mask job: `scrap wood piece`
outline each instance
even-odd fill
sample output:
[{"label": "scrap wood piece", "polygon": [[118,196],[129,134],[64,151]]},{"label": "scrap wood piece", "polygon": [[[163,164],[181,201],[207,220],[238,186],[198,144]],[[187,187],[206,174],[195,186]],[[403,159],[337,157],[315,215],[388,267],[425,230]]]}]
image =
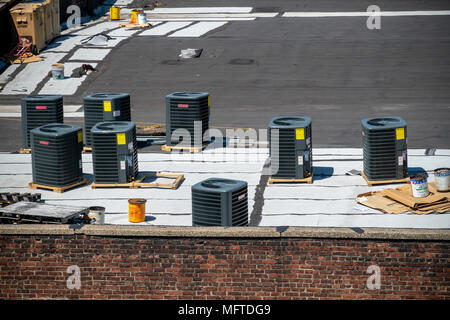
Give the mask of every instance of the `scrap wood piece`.
[{"label": "scrap wood piece", "polygon": [[11,64],[24,64],[36,62],[42,61],[45,59],[41,57],[34,55],[30,53],[30,55],[20,58],[18,58],[14,60],[11,61]]},{"label": "scrap wood piece", "polygon": [[136,134],[142,136],[164,136],[166,133],[165,129],[160,126],[162,125],[151,125],[149,126],[136,126]]},{"label": "scrap wood piece", "polygon": [[149,23],[140,24],[130,23],[121,23],[120,22],[119,27],[124,28],[146,28],[151,26],[151,24]]}]

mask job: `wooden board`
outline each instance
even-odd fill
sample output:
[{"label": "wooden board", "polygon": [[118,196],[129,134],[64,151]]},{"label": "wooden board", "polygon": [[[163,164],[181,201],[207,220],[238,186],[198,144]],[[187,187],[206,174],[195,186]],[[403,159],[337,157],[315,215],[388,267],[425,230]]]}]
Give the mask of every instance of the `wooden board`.
[{"label": "wooden board", "polygon": [[361,171],[361,176],[364,178],[368,185],[369,186],[384,184],[389,184],[406,183],[410,183],[410,181],[409,177],[401,179],[383,180],[369,180],[365,175],[363,171]]},{"label": "wooden board", "polygon": [[31,152],[31,148],[20,148],[20,151],[18,151],[22,154],[30,154]]},{"label": "wooden board", "polygon": [[37,189],[38,188],[50,190],[58,193],[62,193],[67,190],[81,185],[88,184],[89,182],[89,180],[85,179],[73,184],[67,186],[61,187],[50,186],[38,184],[31,182],[29,184],[29,188],[33,189]]},{"label": "wooden board", "polygon": [[[129,188],[133,189],[143,187],[164,188],[168,188],[174,190],[178,188],[178,187],[184,179],[184,174],[177,174],[153,173],[151,174],[143,174],[138,180],[128,183],[117,183],[113,184],[99,183],[92,183],[91,187],[93,189],[105,187],[108,188],[118,188],[122,187]],[[144,182],[148,177],[165,178],[174,179],[174,183],[166,183],[148,182]]]},{"label": "wooden board", "polygon": [[150,26],[151,26],[150,23],[141,24],[129,23],[120,23],[119,26],[125,28],[146,28]]},{"label": "wooden board", "polygon": [[82,152],[86,153],[87,152],[92,152],[92,147],[83,147],[83,148]]},{"label": "wooden board", "polygon": [[206,149],[207,144],[200,146],[174,146],[162,145],[161,150],[163,151],[170,152],[173,150],[184,150],[188,151],[192,153],[196,153],[202,151],[205,147]]}]

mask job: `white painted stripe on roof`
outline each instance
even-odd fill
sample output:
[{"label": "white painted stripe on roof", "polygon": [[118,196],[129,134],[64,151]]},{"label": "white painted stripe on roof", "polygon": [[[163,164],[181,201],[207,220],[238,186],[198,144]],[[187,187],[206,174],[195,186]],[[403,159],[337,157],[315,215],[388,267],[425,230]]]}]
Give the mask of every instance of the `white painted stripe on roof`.
[{"label": "white painted stripe on roof", "polygon": [[74,48],[75,46],[80,45],[81,40],[85,39],[86,37],[87,36],[77,35],[65,35],[59,37],[55,39],[45,48],[44,52],[68,52]]},{"label": "white painted stripe on roof", "polygon": [[139,36],[160,36],[165,35],[170,32],[180,29],[189,25],[192,24],[192,21],[188,21],[186,22],[168,22],[151,29],[144,31],[139,34]]},{"label": "white painted stripe on roof", "polygon": [[391,11],[369,12],[315,12],[285,12],[282,17],[342,17],[356,17],[379,16],[429,16],[450,15],[450,10],[442,10],[438,11]]},{"label": "white painted stripe on roof", "polygon": [[[60,80],[56,80],[51,77],[44,86],[39,92],[39,94],[50,94],[71,95],[75,94],[78,88],[83,82],[87,78],[87,74],[79,78],[71,78],[71,75],[74,69],[78,68],[82,66],[83,62],[79,63],[72,63],[68,62],[64,64],[65,78]],[[95,68],[98,64],[90,62],[89,64]]]},{"label": "white painted stripe on roof", "polygon": [[95,25],[91,27],[77,31],[72,34],[76,35],[80,35],[91,36],[100,33],[105,33],[111,30],[119,27],[120,22],[116,21],[107,21]]},{"label": "white painted stripe on roof", "polygon": [[86,48],[85,48],[81,48],[74,52],[74,54],[70,57],[69,61],[70,60],[100,61],[103,60],[106,56],[111,50],[111,49]]},{"label": "white painted stripe on roof", "polygon": [[162,22],[167,21],[252,21],[256,19],[257,18],[195,18],[189,17],[191,18],[153,18],[151,19],[151,23],[153,23],[153,21],[158,21]]},{"label": "white painted stripe on roof", "polygon": [[155,13],[248,13],[252,11],[253,7],[185,7],[183,8],[156,8],[153,10],[148,10],[148,12]]},{"label": "white painted stripe on roof", "polygon": [[294,215],[272,216],[263,216],[259,226],[297,226],[320,227],[358,227],[362,228],[367,227],[392,228],[410,228],[419,229],[423,228],[442,229],[450,227],[450,220],[446,214],[430,214],[426,215],[406,214],[377,214],[341,215],[318,215]]},{"label": "white painted stripe on roof", "polygon": [[228,22],[200,22],[186,28],[180,30],[168,36],[171,37],[199,37],[209,32],[226,24]]},{"label": "white painted stripe on roof", "polygon": [[51,70],[52,64],[56,63],[66,55],[66,53],[47,53],[39,54],[45,59],[42,61],[27,64],[24,69],[17,74],[14,79],[7,83],[3,89],[0,93],[0,95],[6,95],[29,94],[33,92],[36,88],[39,83],[46,77]]},{"label": "white painted stripe on roof", "polygon": [[276,12],[256,13],[207,13],[185,14],[153,14],[154,13],[147,13],[148,19],[159,18],[189,18],[194,20],[198,18],[268,18],[277,16],[280,13]]},{"label": "white painted stripe on roof", "polygon": [[11,75],[15,72],[18,67],[20,67],[20,64],[13,64],[9,66],[0,74],[0,83],[5,83],[11,80]]}]

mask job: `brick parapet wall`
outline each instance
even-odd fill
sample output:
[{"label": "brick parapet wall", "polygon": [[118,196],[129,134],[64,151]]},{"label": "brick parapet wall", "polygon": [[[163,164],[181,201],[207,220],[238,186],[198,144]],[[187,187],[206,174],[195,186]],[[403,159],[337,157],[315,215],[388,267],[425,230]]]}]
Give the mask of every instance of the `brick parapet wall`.
[{"label": "brick parapet wall", "polygon": [[[318,237],[302,237],[291,230],[291,235],[285,230],[286,235],[274,229],[236,228],[214,232],[192,228],[180,229],[173,228],[139,229],[154,235],[135,236],[131,229],[88,228],[84,231],[62,227],[48,230],[15,227],[0,229],[0,299],[37,299],[42,298],[71,299],[298,299],[450,299],[450,272],[448,231],[444,232],[429,241],[430,236],[404,236],[391,239],[387,231],[384,236],[365,237],[350,230],[335,231],[317,230]],[[66,272],[71,264],[80,267],[81,289],[67,289],[67,279],[72,275]],[[368,268],[371,264],[380,267],[380,289],[367,288]],[[313,229],[299,234],[308,235]],[[332,237],[333,233],[342,237]]]}]

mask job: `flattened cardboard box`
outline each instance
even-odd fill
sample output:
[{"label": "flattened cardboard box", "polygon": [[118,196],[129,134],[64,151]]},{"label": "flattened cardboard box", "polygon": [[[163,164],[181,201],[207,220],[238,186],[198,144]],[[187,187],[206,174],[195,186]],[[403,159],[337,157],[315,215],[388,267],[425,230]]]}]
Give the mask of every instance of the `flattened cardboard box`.
[{"label": "flattened cardboard box", "polygon": [[399,213],[410,212],[418,214],[443,213],[450,211],[450,192],[438,192],[435,187],[435,183],[428,183],[430,195],[424,198],[416,198],[412,197],[412,193],[411,186],[408,184],[395,189],[386,189],[382,191],[364,193],[357,196],[356,201],[361,204],[386,213],[397,214]]}]

